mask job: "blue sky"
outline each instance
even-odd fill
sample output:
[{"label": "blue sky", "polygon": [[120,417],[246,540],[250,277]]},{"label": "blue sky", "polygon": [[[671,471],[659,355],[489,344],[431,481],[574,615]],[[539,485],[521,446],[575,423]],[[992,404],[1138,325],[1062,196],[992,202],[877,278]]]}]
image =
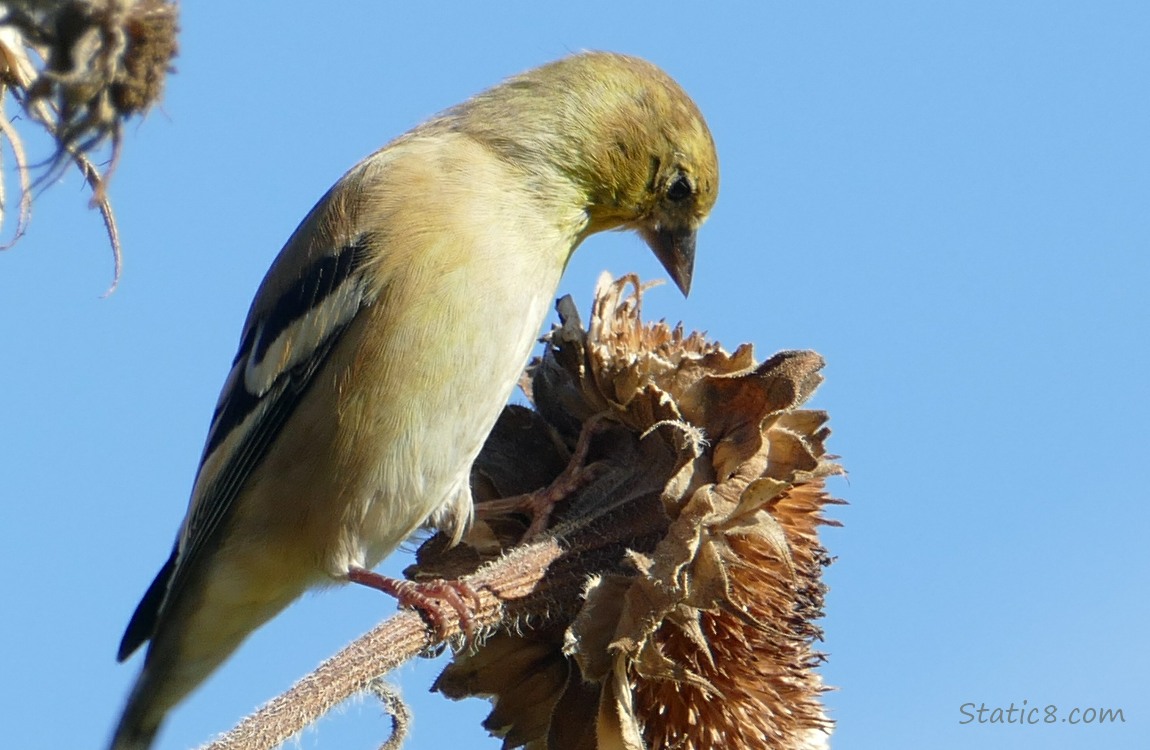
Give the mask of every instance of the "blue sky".
[{"label": "blue sky", "polygon": [[[186,4],[180,54],[163,106],[127,132],[125,156],[111,189],[127,254],[120,289],[103,299],[112,271],[99,222],[74,172],[38,196],[29,236],[0,257],[0,581],[0,715],[8,748],[102,747],[139,664],[113,661],[122,627],[168,551],[184,509],[211,413],[252,294],[276,252],[312,204],[353,163],[425,117],[513,73],[582,48],[610,49],[644,56],[666,68],[695,97],[713,127],[724,171],[719,204],[701,233],[692,298],[684,302],[669,285],[647,295],[645,312],[706,330],[729,347],[753,341],[761,358],[783,348],[815,348],[829,361],[814,405],[832,413],[831,447],[851,473],[831,488],[851,504],[833,511],[845,527],[824,533],[831,554],[824,669],[839,748],[1141,748],[1150,744],[1150,662],[1145,425],[1150,424],[1150,9],[1140,3],[742,3],[700,12],[701,3],[417,4],[351,1],[328,4]],[[171,718],[158,748],[191,748],[224,729],[395,609],[392,601],[366,590],[342,588],[308,596],[261,631]],[[487,705],[477,699],[455,704],[426,691],[441,663],[423,661],[397,674],[416,716],[409,748],[498,747],[478,725]],[[586,308],[599,271],[664,274],[634,236],[596,236],[580,249],[561,286]],[[1021,705],[1123,709],[1125,724],[963,725],[962,704]],[[300,748],[373,747],[387,730],[376,705],[365,699],[342,709],[298,740]],[[394,574],[408,561],[401,553],[384,564]]]}]

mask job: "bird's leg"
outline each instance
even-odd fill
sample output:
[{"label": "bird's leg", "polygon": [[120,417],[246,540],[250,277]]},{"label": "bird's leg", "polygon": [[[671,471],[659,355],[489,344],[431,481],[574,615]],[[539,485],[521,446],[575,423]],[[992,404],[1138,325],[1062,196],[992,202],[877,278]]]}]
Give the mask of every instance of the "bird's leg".
[{"label": "bird's leg", "polygon": [[481,518],[489,518],[518,512],[528,515],[532,520],[521,541],[525,542],[531,540],[546,530],[555,505],[592,481],[597,473],[597,465],[585,466],[592,438],[599,429],[606,414],[602,413],[585,420],[567,466],[551,484],[544,488],[521,495],[478,503],[476,507],[476,514]]},{"label": "bird's leg", "polygon": [[425,614],[432,622],[441,641],[447,639],[450,621],[444,605],[454,610],[458,618],[460,628],[469,642],[474,638],[474,609],[481,605],[478,593],[464,581],[439,579],[424,581],[411,581],[388,577],[367,569],[353,567],[348,570],[347,580],[384,592],[396,598],[401,607],[414,608]]}]

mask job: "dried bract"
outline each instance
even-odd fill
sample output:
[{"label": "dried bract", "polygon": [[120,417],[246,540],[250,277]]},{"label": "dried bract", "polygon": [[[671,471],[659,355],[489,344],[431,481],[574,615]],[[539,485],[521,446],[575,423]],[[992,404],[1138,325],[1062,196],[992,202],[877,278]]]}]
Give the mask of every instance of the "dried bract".
[{"label": "dried bract", "polygon": [[495,705],[484,726],[505,738],[504,746],[555,750],[709,748],[824,748],[832,726],[819,700],[824,688],[815,669],[823,657],[814,649],[825,589],[820,574],[829,559],[817,536],[829,498],[822,481],[842,471],[825,452],[827,414],[801,408],[821,381],[822,358],[811,352],[782,352],[758,364],[748,344],[729,353],[700,334],[640,320],[642,289],[634,276],[601,281],[586,332],[569,300],[560,301],[561,325],[549,335],[546,356],[533,365],[528,389],[537,411],[510,409],[488,442],[472,476],[481,519],[463,545],[450,551],[434,539],[421,551],[414,575],[453,576],[500,557],[519,541],[526,519],[484,515],[483,502],[536,489],[564,467],[566,449],[587,419],[602,414],[589,456],[595,479],[556,507],[549,531],[565,548],[533,595],[507,604],[513,623],[454,661],[435,684],[448,697],[487,696]]}]

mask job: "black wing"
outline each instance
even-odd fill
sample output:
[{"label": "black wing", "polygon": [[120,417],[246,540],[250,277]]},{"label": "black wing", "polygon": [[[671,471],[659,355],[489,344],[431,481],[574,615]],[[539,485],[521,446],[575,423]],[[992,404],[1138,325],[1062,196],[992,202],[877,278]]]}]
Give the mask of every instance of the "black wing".
[{"label": "black wing", "polygon": [[250,312],[245,332],[213,417],[199,471],[219,451],[225,451],[220,468],[193,500],[181,539],[134,612],[120,646],[117,658],[122,661],[153,636],[162,609],[176,597],[195,561],[215,546],[211,542],[223,526],[252,471],[260,464],[282,427],[304,397],[336,344],[360,311],[371,302],[361,268],[366,255],[363,238],[315,258],[279,296]]}]

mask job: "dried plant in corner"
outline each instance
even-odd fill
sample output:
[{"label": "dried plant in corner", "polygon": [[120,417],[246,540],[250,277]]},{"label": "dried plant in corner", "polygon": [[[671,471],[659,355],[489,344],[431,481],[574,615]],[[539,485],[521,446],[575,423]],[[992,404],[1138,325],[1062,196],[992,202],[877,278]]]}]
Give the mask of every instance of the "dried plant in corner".
[{"label": "dried plant in corner", "polygon": [[[128,118],[145,112],[160,98],[172,58],[176,55],[177,4],[163,0],[8,0],[0,4],[0,139],[7,141],[13,153],[19,184],[19,209],[14,234],[7,248],[22,236],[30,219],[32,183],[23,140],[3,108],[9,93],[30,120],[40,125],[53,140],[57,149],[41,179],[47,181],[69,163],[76,165],[93,191],[92,204],[101,211],[114,257],[114,286],[120,275],[121,259],[118,231],[105,187],[119,160],[123,125]],[[96,166],[94,152],[110,140],[109,164],[102,170]],[[0,182],[0,224],[7,214],[4,187]],[[39,67],[32,61],[35,57],[43,62]]]},{"label": "dried plant in corner", "polygon": [[[825,505],[838,502],[824,492],[824,478],[843,471],[825,452],[827,414],[801,407],[821,381],[822,358],[811,352],[782,352],[758,364],[748,344],[729,353],[703,335],[640,320],[641,286],[635,276],[600,280],[587,331],[569,298],[559,301],[561,324],[548,335],[545,357],[533,364],[523,384],[535,408],[507,407],[472,471],[478,519],[461,545],[450,547],[438,536],[422,545],[408,577],[464,579],[480,596],[477,643],[458,652],[433,687],[449,697],[484,696],[494,703],[484,727],[504,738],[504,747],[538,750],[758,748],[780,750],[825,748],[832,726],[822,707],[817,642],[824,592],[820,571],[830,561],[817,536]],[[272,748],[351,694],[370,688],[377,676],[432,644],[431,634],[416,614],[408,612],[382,624],[216,743],[211,748]],[[580,486],[556,504],[544,533],[523,539],[533,519],[498,502],[543,488],[563,472],[580,434],[592,436]]]}]

